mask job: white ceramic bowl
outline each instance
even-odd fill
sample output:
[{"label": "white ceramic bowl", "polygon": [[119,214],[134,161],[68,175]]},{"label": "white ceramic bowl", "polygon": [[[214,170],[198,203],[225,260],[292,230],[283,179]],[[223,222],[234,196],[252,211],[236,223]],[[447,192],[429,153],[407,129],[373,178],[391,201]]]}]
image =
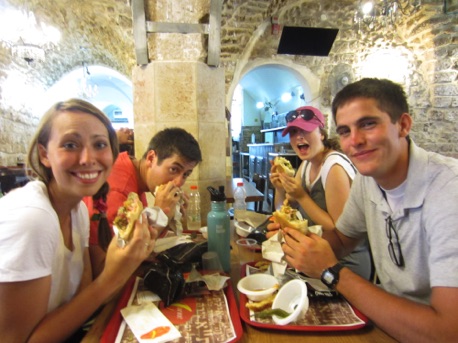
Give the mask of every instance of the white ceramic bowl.
[{"label": "white ceramic bowl", "polygon": [[267,298],[276,291],[279,287],[279,282],[274,276],[269,274],[257,273],[245,277],[240,280],[237,285],[237,289],[248,297],[249,300],[256,301],[261,301]]},{"label": "white ceramic bowl", "polygon": [[199,230],[201,233],[203,237],[203,238],[208,239],[208,235],[207,228],[206,226],[199,229]]},{"label": "white ceramic bowl", "polygon": [[241,237],[246,237],[252,232],[256,229],[249,225],[247,223],[234,221],[234,225],[236,230],[237,235],[238,235]]},{"label": "white ceramic bowl", "polygon": [[272,309],[276,309],[279,308],[291,314],[287,317],[281,318],[275,315],[272,316],[273,321],[278,325],[285,325],[295,321],[301,317],[307,312],[309,305],[309,300],[307,294],[307,287],[305,282],[301,280],[291,280],[281,287],[272,304]]}]

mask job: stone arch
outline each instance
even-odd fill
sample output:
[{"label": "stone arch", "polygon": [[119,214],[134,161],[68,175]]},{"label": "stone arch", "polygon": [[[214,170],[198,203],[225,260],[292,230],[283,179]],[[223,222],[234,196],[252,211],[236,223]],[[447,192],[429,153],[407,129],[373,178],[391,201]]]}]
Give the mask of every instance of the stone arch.
[{"label": "stone arch", "polygon": [[[133,89],[132,82],[122,74],[115,70],[108,67],[97,65],[89,65],[76,68],[62,76],[53,86],[49,88],[45,97],[46,102],[40,105],[37,115],[41,116],[47,108],[56,102],[68,99],[74,97],[81,98],[90,102],[104,112],[108,108],[116,108],[116,118],[111,118],[114,128],[125,127],[133,128]],[[81,84],[84,73],[91,78],[89,78],[90,85],[95,88],[94,94],[84,95],[81,91]]]},{"label": "stone arch", "polygon": [[235,88],[249,72],[267,65],[273,65],[292,74],[291,77],[299,81],[305,92],[307,92],[311,95],[311,99],[305,99],[312,104],[319,104],[319,100],[320,78],[316,75],[308,68],[305,66],[297,64],[285,59],[260,59],[251,61],[245,65],[242,71],[239,75],[235,74],[227,93],[227,104],[229,107],[233,97]]},{"label": "stone arch", "polygon": [[[246,64],[239,76],[234,78],[227,95],[227,108],[231,109],[231,105],[235,99],[235,94],[234,94],[236,86],[242,83],[244,78],[251,72],[254,72],[263,68],[270,68],[276,70],[280,73],[282,73],[282,79],[285,73],[290,75],[291,79],[303,88],[303,102],[299,105],[304,105],[305,104],[320,107],[320,78],[310,71],[311,70],[305,66],[294,63],[286,59],[257,59]],[[276,87],[275,82],[270,86],[260,85],[260,88],[265,87]]]}]

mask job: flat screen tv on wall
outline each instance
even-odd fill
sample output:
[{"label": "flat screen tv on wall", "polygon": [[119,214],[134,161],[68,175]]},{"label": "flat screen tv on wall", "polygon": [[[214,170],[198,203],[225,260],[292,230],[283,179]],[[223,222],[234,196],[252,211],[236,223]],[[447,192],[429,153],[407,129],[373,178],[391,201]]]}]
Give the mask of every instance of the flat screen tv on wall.
[{"label": "flat screen tv on wall", "polygon": [[283,28],[277,53],[280,54],[300,55],[321,56],[328,56],[339,30],[332,28],[293,27],[286,26]]}]

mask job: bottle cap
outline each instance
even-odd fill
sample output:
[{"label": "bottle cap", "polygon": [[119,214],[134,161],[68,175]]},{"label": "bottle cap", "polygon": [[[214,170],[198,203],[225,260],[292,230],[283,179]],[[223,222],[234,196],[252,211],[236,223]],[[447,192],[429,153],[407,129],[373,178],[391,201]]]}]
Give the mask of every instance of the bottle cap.
[{"label": "bottle cap", "polygon": [[226,201],[226,197],[224,191],[224,186],[220,186],[218,190],[210,186],[206,189],[210,192],[211,196],[211,201],[221,202],[222,201]]},{"label": "bottle cap", "polygon": [[238,181],[237,186],[242,186],[245,184],[243,182],[239,182]]}]

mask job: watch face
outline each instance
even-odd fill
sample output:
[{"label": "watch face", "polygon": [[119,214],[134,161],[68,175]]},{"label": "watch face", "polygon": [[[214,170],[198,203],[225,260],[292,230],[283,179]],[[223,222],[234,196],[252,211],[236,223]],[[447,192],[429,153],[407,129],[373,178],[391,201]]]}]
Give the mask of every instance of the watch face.
[{"label": "watch face", "polygon": [[326,270],[323,274],[322,276],[323,282],[329,285],[333,283],[334,279],[334,275],[328,270]]}]

